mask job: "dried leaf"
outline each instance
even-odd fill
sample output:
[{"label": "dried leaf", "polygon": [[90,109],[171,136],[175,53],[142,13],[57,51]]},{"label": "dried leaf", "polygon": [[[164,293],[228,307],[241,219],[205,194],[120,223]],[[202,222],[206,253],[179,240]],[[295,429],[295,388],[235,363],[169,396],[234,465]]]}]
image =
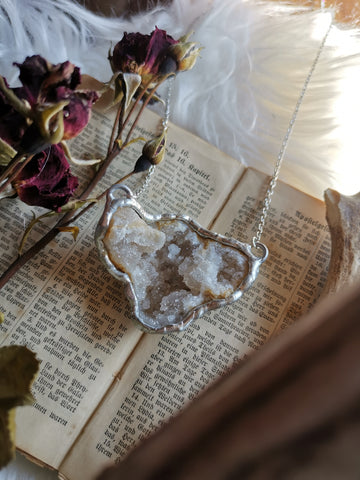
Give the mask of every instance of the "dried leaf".
[{"label": "dried leaf", "polygon": [[137,74],[133,73],[120,73],[114,80],[115,89],[114,94],[114,98],[112,104],[112,106],[118,103],[123,100],[124,104],[125,110],[129,107],[130,103],[138,89],[141,83],[141,76]]},{"label": "dried leaf", "polygon": [[130,145],[134,143],[139,142],[141,141],[146,142],[146,138],[139,136],[141,137],[138,137],[134,138],[125,144],[122,144],[121,140],[117,140],[118,143],[120,147],[123,147],[124,149]]},{"label": "dried leaf", "polygon": [[18,251],[19,255],[22,255],[23,249],[30,233],[33,228],[37,223],[41,223],[41,220],[44,218],[50,217],[54,215],[58,212],[51,211],[44,214],[43,214],[38,217],[34,216],[36,215],[32,211],[33,217],[31,221],[27,227],[21,240],[20,245]]},{"label": "dried leaf", "polygon": [[82,159],[74,158],[71,154],[70,150],[66,142],[62,141],[63,142],[60,142],[63,149],[65,155],[69,161],[71,163],[75,165],[82,166],[89,166],[96,165],[102,162],[104,160],[100,158],[90,159]]},{"label": "dried leaf", "polygon": [[79,227],[75,226],[66,226],[64,227],[58,227],[58,230],[61,232],[70,232],[72,235],[75,241],[76,241],[79,231]]},{"label": "dried leaf", "polygon": [[[86,200],[72,200],[67,203],[58,209],[58,211],[50,211],[43,214],[36,218],[33,212],[33,218],[27,227],[21,240],[20,245],[18,251],[19,255],[22,255],[23,250],[29,235],[34,226],[42,221],[42,219],[56,215],[58,215],[74,210],[78,209],[89,203],[96,203],[99,201],[95,198],[91,198]],[[72,232],[75,241],[79,232],[78,227],[61,227],[57,230],[67,232]]]},{"label": "dried leaf", "polygon": [[15,454],[15,409],[8,410],[0,408],[0,443],[1,447],[0,452],[0,469],[6,465],[14,458]]},{"label": "dried leaf", "polygon": [[61,207],[57,213],[60,214],[74,210],[76,210],[82,207],[87,204],[92,203],[96,203],[99,201],[95,198],[88,198],[90,199],[82,200],[72,200],[70,201],[66,204]]},{"label": "dried leaf", "polygon": [[34,400],[30,390],[31,386],[39,367],[39,363],[34,354],[27,347],[14,345],[0,348],[0,446],[0,468],[6,465],[13,457],[15,449],[14,443],[15,429],[14,419],[15,411],[14,407],[31,404]]},{"label": "dried leaf", "polygon": [[16,151],[7,143],[0,138],[0,166],[4,166],[8,165],[12,158],[16,155]]},{"label": "dried leaf", "polygon": [[129,73],[123,73],[122,75],[125,88],[125,110],[127,109],[130,104],[130,103],[138,89],[141,83],[141,76],[137,74]]}]

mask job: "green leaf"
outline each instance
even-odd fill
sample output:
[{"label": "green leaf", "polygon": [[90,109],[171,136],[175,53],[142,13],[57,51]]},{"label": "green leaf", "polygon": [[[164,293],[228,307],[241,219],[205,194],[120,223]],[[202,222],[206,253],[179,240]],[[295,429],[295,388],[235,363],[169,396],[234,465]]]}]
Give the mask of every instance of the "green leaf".
[{"label": "green leaf", "polygon": [[0,469],[4,466],[13,458],[15,449],[14,443],[15,429],[14,417],[15,413],[15,407],[19,406],[32,404],[34,400],[30,390],[31,386],[39,367],[39,363],[34,354],[26,346],[12,346],[0,347],[0,446]]}]

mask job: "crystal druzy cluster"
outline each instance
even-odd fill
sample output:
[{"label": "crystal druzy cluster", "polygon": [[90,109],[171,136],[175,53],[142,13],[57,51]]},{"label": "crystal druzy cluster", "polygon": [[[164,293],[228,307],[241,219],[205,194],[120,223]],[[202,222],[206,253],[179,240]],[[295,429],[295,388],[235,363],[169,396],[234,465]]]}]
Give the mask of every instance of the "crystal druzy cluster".
[{"label": "crystal druzy cluster", "polygon": [[198,234],[183,220],[160,221],[148,224],[130,207],[119,208],[114,214],[109,228],[103,241],[111,261],[118,270],[127,273],[132,283],[139,307],[139,314],[143,322],[151,328],[160,328],[180,322],[194,308],[215,299],[223,299],[232,294],[239,286],[248,272],[248,258],[235,248],[221,244]]}]

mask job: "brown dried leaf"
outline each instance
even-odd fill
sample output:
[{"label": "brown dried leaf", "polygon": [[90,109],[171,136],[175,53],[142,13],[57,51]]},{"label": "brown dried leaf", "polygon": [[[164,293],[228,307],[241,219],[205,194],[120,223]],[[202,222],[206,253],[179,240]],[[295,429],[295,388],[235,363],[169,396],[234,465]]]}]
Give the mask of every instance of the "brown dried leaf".
[{"label": "brown dried leaf", "polygon": [[7,464],[13,457],[15,449],[14,443],[15,427],[14,419],[15,411],[15,407],[32,404],[34,400],[30,390],[33,381],[38,370],[39,363],[34,354],[27,347],[14,345],[0,348],[0,446],[0,468]]}]

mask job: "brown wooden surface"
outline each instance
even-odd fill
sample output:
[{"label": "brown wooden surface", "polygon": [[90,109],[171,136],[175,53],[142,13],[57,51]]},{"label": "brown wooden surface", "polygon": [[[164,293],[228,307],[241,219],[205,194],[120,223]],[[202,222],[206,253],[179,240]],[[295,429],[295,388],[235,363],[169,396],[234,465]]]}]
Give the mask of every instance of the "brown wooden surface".
[{"label": "brown wooden surface", "polygon": [[124,15],[136,13],[140,11],[143,11],[157,5],[169,3],[171,0],[103,0],[83,0],[82,3],[84,5],[88,8],[93,11],[107,16],[114,15]]},{"label": "brown wooden surface", "polygon": [[100,476],[98,480],[203,479],[211,480],[226,479],[310,479],[345,479],[360,479],[360,284],[340,295],[328,298],[317,305],[313,311],[234,370],[231,375],[222,379],[196,400],[179,416],[132,452],[121,464]]},{"label": "brown wooden surface", "polygon": [[[172,0],[161,0],[157,1],[147,0],[83,0],[83,4],[93,11],[106,15],[119,15],[133,13],[149,8],[157,4],[163,4],[170,3]],[[341,1],[335,0],[326,0],[324,3],[326,7],[334,8],[336,15],[336,20],[339,22],[349,24],[360,24],[360,4],[359,0],[345,0]],[[320,8],[321,4],[321,0],[294,0],[290,2],[286,0],[271,0],[308,6],[314,8]]]}]

